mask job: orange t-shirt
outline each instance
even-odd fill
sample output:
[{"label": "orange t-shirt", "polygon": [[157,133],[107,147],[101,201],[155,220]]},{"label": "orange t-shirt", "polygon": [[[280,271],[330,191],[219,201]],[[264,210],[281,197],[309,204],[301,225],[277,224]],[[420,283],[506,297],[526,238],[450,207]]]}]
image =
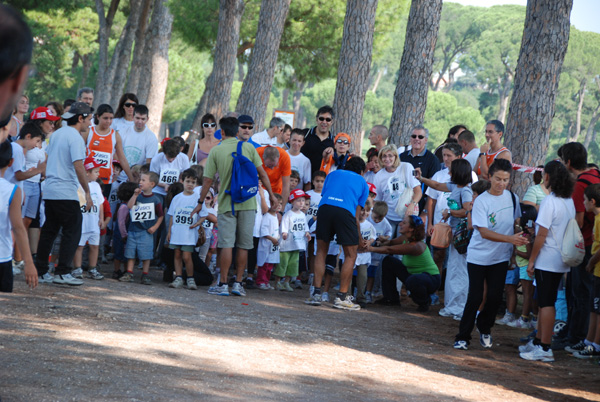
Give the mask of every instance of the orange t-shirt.
[{"label": "orange t-shirt", "polygon": [[264,165],[264,160],[263,155],[266,148],[271,147],[269,146],[258,147],[257,151],[260,156],[263,163],[263,167],[269,177],[271,186],[274,193],[282,194],[282,178],[291,175],[291,163],[290,158],[286,151],[279,147],[275,147],[279,152],[280,156],[278,164],[275,168],[271,169]]}]

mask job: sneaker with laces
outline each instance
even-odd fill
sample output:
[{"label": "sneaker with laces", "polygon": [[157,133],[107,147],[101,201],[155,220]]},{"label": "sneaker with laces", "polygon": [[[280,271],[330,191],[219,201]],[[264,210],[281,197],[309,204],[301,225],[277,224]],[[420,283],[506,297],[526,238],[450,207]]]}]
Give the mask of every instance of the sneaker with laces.
[{"label": "sneaker with laces", "polygon": [[173,288],[178,289],[183,287],[183,279],[180,277],[176,277],[169,285],[170,288]]},{"label": "sneaker with laces", "polygon": [[460,315],[454,315],[453,318],[455,321],[461,321],[462,319],[462,314],[458,314]]},{"label": "sneaker with laces", "polygon": [[49,272],[48,272],[43,275],[38,277],[38,283],[52,283],[54,278]]},{"label": "sneaker with laces", "polygon": [[439,310],[438,314],[443,317],[452,317],[456,314],[454,314],[448,311],[444,308],[443,308]]},{"label": "sneaker with laces", "polygon": [[372,293],[367,291],[366,293],[365,291],[365,300],[367,304],[371,304],[373,303],[373,299],[371,294]]},{"label": "sneaker with laces", "polygon": [[297,289],[303,289],[301,280],[300,279],[296,279],[294,282],[294,288]]},{"label": "sneaker with laces", "polygon": [[140,283],[144,285],[152,285],[152,281],[150,279],[148,274],[142,274],[141,281]]},{"label": "sneaker with laces", "polygon": [[326,302],[328,303],[330,302],[330,298],[328,292],[323,292],[321,295],[321,300],[322,302]]},{"label": "sneaker with laces", "polygon": [[74,286],[78,286],[84,284],[83,280],[74,277],[70,274],[65,274],[61,275],[55,275],[53,279],[53,283],[56,284],[64,284]]},{"label": "sneaker with laces", "polygon": [[535,361],[550,362],[554,361],[553,353],[551,349],[544,351],[541,345],[535,345],[532,350],[528,352],[524,352],[520,353],[520,357],[526,360]]},{"label": "sneaker with laces", "polygon": [[277,283],[276,281],[275,289],[281,291],[285,291],[286,289],[283,283],[279,281]]},{"label": "sneaker with laces", "polygon": [[346,300],[342,300],[338,297],[336,297],[332,308],[348,310],[352,310],[356,311],[361,309],[360,305],[353,303],[353,299],[355,299],[351,296],[347,295],[345,299]]},{"label": "sneaker with laces", "polygon": [[496,320],[495,323],[499,325],[508,325],[514,321],[515,321],[515,317],[514,314],[508,312],[507,311],[503,317],[503,318]]},{"label": "sneaker with laces", "polygon": [[22,273],[22,270],[19,268],[15,266],[12,267],[13,276],[16,276]]},{"label": "sneaker with laces", "polygon": [[519,348],[518,347],[520,353],[526,353],[530,352],[534,349],[536,345],[533,344],[533,340],[531,340],[524,345],[520,345]]},{"label": "sneaker with laces", "polygon": [[226,283],[221,286],[217,284],[213,286],[209,287],[208,292],[209,294],[214,295],[224,296],[228,296],[230,295],[229,291],[229,287]]},{"label": "sneaker with laces", "polygon": [[487,348],[492,348],[493,343],[491,334],[480,334],[480,343],[482,347]]},{"label": "sneaker with laces", "polygon": [[564,350],[570,353],[573,353],[582,351],[586,348],[587,344],[583,341],[581,341],[573,345],[564,347]]},{"label": "sneaker with laces", "polygon": [[83,271],[81,267],[77,268],[76,267],[73,271],[72,269],[71,276],[78,279],[83,279]]},{"label": "sneaker with laces", "polygon": [[452,346],[456,349],[461,350],[468,350],[468,345],[467,341],[463,340],[458,340],[460,341],[455,341],[454,346]]},{"label": "sneaker with laces", "polygon": [[245,290],[241,284],[242,283],[234,282],[233,286],[232,287],[231,294],[238,296],[242,296],[242,297],[246,296],[246,294]]},{"label": "sneaker with laces", "polygon": [[577,358],[584,359],[590,359],[596,357],[600,357],[600,351],[595,349],[596,348],[592,345],[588,345],[584,350],[573,353],[573,356]]},{"label": "sneaker with laces", "polygon": [[440,300],[438,295],[434,293],[430,295],[431,303],[432,306],[441,304],[440,303]]},{"label": "sneaker with laces", "polygon": [[113,271],[111,278],[114,279],[118,280],[122,277],[124,273],[123,272],[119,270],[120,271]]},{"label": "sneaker with laces", "polygon": [[89,271],[88,272],[88,277],[95,280],[100,280],[104,279],[104,275],[101,274],[97,269],[97,267],[95,267]]},{"label": "sneaker with laces", "polygon": [[531,329],[531,323],[529,319],[525,320],[523,317],[519,317],[519,318],[508,323],[506,324],[509,326],[515,328],[527,329]]},{"label": "sneaker with laces", "polygon": [[188,289],[191,290],[197,290],[198,288],[195,282],[194,278],[190,278],[192,277],[188,278],[187,277],[186,284]]},{"label": "sneaker with laces", "polygon": [[258,289],[261,290],[269,290],[273,288],[267,283],[262,283],[258,285]]},{"label": "sneaker with laces", "polygon": [[18,261],[17,261],[13,259],[12,262],[12,264],[13,268],[17,268],[21,270],[23,270],[25,266],[24,260]]},{"label": "sneaker with laces", "polygon": [[283,287],[284,285],[284,290],[289,292],[293,292],[294,290],[291,286],[289,282],[284,282]]},{"label": "sneaker with laces", "polygon": [[319,293],[318,293],[310,296],[310,297],[303,302],[306,304],[316,306],[320,306],[322,301],[322,295]]},{"label": "sneaker with laces", "polygon": [[133,273],[127,272],[123,274],[119,279],[120,282],[134,282]]}]

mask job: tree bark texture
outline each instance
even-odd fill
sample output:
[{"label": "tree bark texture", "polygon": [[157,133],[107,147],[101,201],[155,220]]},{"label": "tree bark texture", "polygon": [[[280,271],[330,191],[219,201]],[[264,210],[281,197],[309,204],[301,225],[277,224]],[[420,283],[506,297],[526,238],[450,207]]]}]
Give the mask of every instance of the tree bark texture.
[{"label": "tree bark texture", "polygon": [[580,88],[578,92],[578,105],[576,115],[576,121],[575,132],[573,136],[568,139],[568,142],[573,142],[577,140],[581,131],[581,120],[584,98],[585,100],[585,94],[587,87],[587,79],[583,79],[580,83]]},{"label": "tree bark texture", "polygon": [[243,0],[220,0],[219,19],[218,31],[212,73],[207,80],[205,93],[202,97],[206,99],[206,106],[202,108],[202,102],[199,103],[192,127],[195,131],[200,131],[200,120],[203,115],[208,112],[212,113],[218,121],[227,111],[231,95],[231,89],[235,74],[236,61],[239,39],[241,21],[245,4]]},{"label": "tree bark texture", "polygon": [[161,127],[162,114],[168,80],[168,50],[171,36],[173,17],[169,11],[167,5],[167,0],[155,0],[149,32],[151,39],[149,44],[152,51],[151,62],[151,68],[152,74],[148,79],[150,83],[146,104],[149,110],[148,128],[157,134]]},{"label": "tree bark texture", "polygon": [[334,134],[341,132],[349,134],[352,140],[351,150],[359,155],[362,142],[362,118],[366,93],[368,88],[373,45],[375,18],[378,0],[349,0],[347,3],[344,24],[344,29],[340,53],[337,81],[333,105],[336,116],[332,130]]},{"label": "tree bark texture", "polygon": [[131,68],[128,79],[126,92],[137,94],[141,75],[142,77],[143,63],[147,38],[149,39],[146,34],[148,29],[149,19],[152,8],[153,2],[152,0],[141,0],[141,4],[137,21],[135,32],[135,45],[131,62]]},{"label": "tree bark texture", "polygon": [[508,104],[512,83],[513,75],[509,73],[506,73],[505,78],[501,79],[499,77],[499,109],[497,119],[502,122],[506,122],[506,116],[508,109]]},{"label": "tree bark texture", "polygon": [[256,38],[247,73],[243,83],[236,107],[236,111],[253,117],[258,132],[264,126],[268,104],[274,77],[280,43],[286,18],[289,10],[290,0],[262,0]]},{"label": "tree bark texture", "polygon": [[[553,116],[560,72],[567,49],[570,26],[570,16],[573,0],[528,0],[523,37],[515,76],[514,85],[506,128],[506,137],[505,144],[512,152],[512,162],[529,166],[535,166],[544,163],[548,147],[550,130]],[[513,191],[522,196],[533,179],[530,174],[517,173],[514,177]]]},{"label": "tree bark texture", "polygon": [[427,95],[433,67],[434,52],[441,16],[442,0],[413,0],[410,9],[404,47],[396,90],[394,96],[394,102],[390,125],[391,142],[397,144],[407,144],[412,128],[418,124],[422,124],[427,103]]},{"label": "tree bark texture", "polygon": [[114,17],[118,8],[119,0],[112,0],[107,14],[105,16],[105,10],[103,0],[95,0],[95,7],[99,19],[98,40],[99,44],[98,61],[98,70],[95,91],[94,105],[96,108],[99,104],[106,103],[109,99],[109,85],[107,85],[108,57],[108,49],[110,34]]}]

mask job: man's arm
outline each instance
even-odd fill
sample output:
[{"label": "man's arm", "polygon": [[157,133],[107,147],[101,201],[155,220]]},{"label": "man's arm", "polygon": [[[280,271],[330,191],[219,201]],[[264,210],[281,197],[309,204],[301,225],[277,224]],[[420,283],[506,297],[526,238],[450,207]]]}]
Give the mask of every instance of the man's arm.
[{"label": "man's arm", "polygon": [[287,201],[288,201],[290,193],[290,176],[283,176],[282,179],[282,197],[284,200],[284,206]]},{"label": "man's arm", "polygon": [[82,160],[78,160],[73,162],[77,177],[80,184],[84,191],[86,199],[86,211],[88,211],[92,208],[93,204],[91,197],[84,166]]}]

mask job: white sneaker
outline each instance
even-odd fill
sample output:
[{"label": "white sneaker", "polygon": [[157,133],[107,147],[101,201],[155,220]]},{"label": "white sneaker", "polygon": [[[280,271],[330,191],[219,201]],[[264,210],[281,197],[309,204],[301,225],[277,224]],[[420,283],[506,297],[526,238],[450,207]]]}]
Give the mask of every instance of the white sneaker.
[{"label": "white sneaker", "polygon": [[272,288],[269,284],[263,283],[258,285],[258,289],[263,290],[270,290]]},{"label": "white sneaker", "polygon": [[444,308],[443,308],[439,310],[438,314],[443,317],[453,317],[454,315],[454,314],[448,311]]},{"label": "white sneaker", "polygon": [[515,320],[514,314],[507,312],[506,312],[502,319],[497,319],[495,322],[496,324],[501,325],[508,325]]},{"label": "white sneaker", "polygon": [[232,295],[241,296],[243,297],[247,295],[246,294],[245,290],[242,286],[241,283],[235,282],[234,281],[231,292]]},{"label": "white sneaker", "polygon": [[88,272],[88,277],[95,280],[100,280],[104,279],[104,276],[96,269],[98,268],[94,268],[89,271]]},{"label": "white sneaker", "polygon": [[54,278],[55,277],[48,272],[43,275],[38,277],[38,282],[41,283],[52,283]]},{"label": "white sneaker", "polygon": [[491,334],[480,334],[480,343],[482,347],[487,348],[492,348],[493,345],[492,338]]},{"label": "white sneaker", "polygon": [[324,302],[330,302],[330,298],[328,292],[322,292],[321,297],[321,301]]},{"label": "white sneaker", "polygon": [[532,329],[530,320],[525,321],[522,316],[517,319],[507,323],[508,326],[515,328],[528,329]]},{"label": "white sneaker", "polygon": [[13,268],[18,268],[16,269],[23,270],[25,265],[25,264],[23,260],[19,261],[18,262],[13,259],[12,264]]},{"label": "white sneaker", "polygon": [[524,345],[520,345],[519,348],[518,347],[520,353],[527,353],[533,351],[533,350],[535,347],[534,343],[533,345],[533,340],[531,340]]},{"label": "white sneaker", "polygon": [[12,269],[13,276],[16,276],[22,273],[22,270],[19,268],[15,266],[13,266]]},{"label": "white sneaker", "polygon": [[73,276],[75,278],[79,279],[83,279],[83,271],[81,267],[80,267],[73,270],[72,269],[71,276]]},{"label": "white sneaker", "polygon": [[345,299],[345,300],[342,301],[339,297],[336,297],[333,306],[333,308],[339,309],[350,310],[356,311],[361,309],[360,305],[353,303],[354,298],[351,296],[347,295]]},{"label": "white sneaker", "polygon": [[65,274],[61,275],[55,275],[53,279],[53,283],[56,284],[64,284],[74,286],[78,286],[84,284],[83,280],[74,277],[70,274]]},{"label": "white sneaker", "polygon": [[553,362],[554,360],[552,349],[548,349],[548,351],[544,351],[541,345],[535,345],[532,350],[528,352],[524,352],[520,353],[520,357],[526,360],[534,361]]},{"label": "white sneaker", "polygon": [[191,278],[187,278],[186,284],[188,289],[191,290],[197,290],[198,288],[195,282],[194,278],[190,277]]},{"label": "white sneaker", "polygon": [[301,280],[297,279],[294,282],[294,288],[299,289],[303,289]]},{"label": "white sneaker", "polygon": [[183,287],[183,279],[180,277],[176,277],[169,285],[170,288],[173,288],[178,289]]}]

